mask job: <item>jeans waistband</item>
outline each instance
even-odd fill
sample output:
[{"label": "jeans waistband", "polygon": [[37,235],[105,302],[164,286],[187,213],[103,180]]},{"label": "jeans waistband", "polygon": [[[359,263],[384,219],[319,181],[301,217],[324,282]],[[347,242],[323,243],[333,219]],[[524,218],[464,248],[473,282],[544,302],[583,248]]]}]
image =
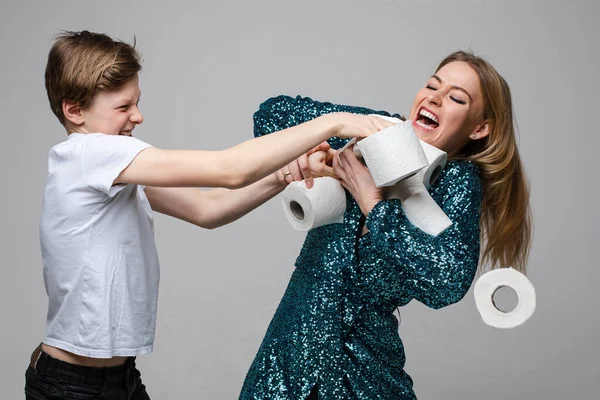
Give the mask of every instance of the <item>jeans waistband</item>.
[{"label": "jeans waistband", "polygon": [[135,366],[135,357],[129,357],[123,365],[111,367],[92,367],[75,365],[54,358],[42,351],[34,367],[36,374],[41,374],[54,377],[63,381],[88,385],[112,385],[127,381]]}]

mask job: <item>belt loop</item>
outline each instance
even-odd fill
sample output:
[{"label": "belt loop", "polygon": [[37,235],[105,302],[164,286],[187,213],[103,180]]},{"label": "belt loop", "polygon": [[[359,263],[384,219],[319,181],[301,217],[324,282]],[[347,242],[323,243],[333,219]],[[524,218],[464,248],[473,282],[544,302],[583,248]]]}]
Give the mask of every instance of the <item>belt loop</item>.
[{"label": "belt loop", "polygon": [[125,386],[127,390],[127,394],[128,398],[130,397],[133,392],[133,390],[132,386],[130,382],[131,368],[131,359],[127,359],[127,365],[125,371]]},{"label": "belt loop", "polygon": [[44,352],[40,350],[38,354],[34,363],[33,368],[37,375],[37,365],[43,353]]},{"label": "belt loop", "polygon": [[37,374],[37,365],[43,352],[42,349],[42,344],[44,343],[40,343],[34,350],[31,355],[29,365]]},{"label": "belt loop", "polygon": [[108,368],[104,367],[104,377],[103,382],[101,387],[102,393],[103,396],[106,393],[108,385],[108,382],[110,377],[110,373]]}]

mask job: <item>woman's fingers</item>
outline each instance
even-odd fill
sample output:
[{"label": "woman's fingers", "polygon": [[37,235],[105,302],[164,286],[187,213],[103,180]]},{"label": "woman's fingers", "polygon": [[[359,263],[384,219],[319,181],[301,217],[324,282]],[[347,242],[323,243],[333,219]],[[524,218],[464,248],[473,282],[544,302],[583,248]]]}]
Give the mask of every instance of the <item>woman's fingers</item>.
[{"label": "woman's fingers", "polygon": [[347,177],[343,164],[342,164],[340,159],[341,155],[339,151],[338,151],[334,157],[333,160],[333,169],[334,173],[341,179],[346,181]]}]

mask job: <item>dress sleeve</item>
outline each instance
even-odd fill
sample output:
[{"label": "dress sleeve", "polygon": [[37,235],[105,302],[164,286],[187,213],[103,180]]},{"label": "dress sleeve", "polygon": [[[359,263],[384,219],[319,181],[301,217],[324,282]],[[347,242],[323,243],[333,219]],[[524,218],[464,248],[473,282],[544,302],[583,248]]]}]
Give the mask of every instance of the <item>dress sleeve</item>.
[{"label": "dress sleeve", "polygon": [[[454,303],[463,298],[468,291],[474,277],[479,260],[480,244],[480,214],[483,191],[476,166],[470,162],[461,161],[449,163],[432,191],[433,196],[453,223],[448,230],[436,237],[429,235],[410,223],[403,211],[399,200],[395,199],[380,201],[368,214],[365,223],[370,232],[370,239],[378,254],[383,259],[378,268],[394,268],[396,273],[390,271],[369,271],[373,276],[371,281],[384,290],[394,291],[394,286],[402,285],[407,294],[431,308],[440,308]],[[403,282],[376,282],[380,279],[403,276]]]},{"label": "dress sleeve", "polygon": [[[328,102],[321,102],[310,99],[312,98],[299,96],[293,97],[281,95],[279,96],[270,98],[261,104],[253,116],[254,120],[254,136],[258,137],[291,127],[300,124],[329,113],[340,112],[348,112],[358,114],[377,114],[402,118],[397,114],[392,115],[385,111],[376,111],[368,108],[336,104]],[[341,148],[349,139],[332,138],[327,141],[335,149]]]}]

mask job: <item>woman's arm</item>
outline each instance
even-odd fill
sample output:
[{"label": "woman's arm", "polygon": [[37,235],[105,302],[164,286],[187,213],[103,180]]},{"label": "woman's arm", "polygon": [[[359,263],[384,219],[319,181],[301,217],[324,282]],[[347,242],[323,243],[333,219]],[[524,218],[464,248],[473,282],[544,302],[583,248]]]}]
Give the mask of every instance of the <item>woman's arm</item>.
[{"label": "woman's arm", "polygon": [[262,137],[249,140],[226,150],[214,152],[204,151],[166,150],[151,148],[141,151],[128,167],[116,178],[115,183],[130,183],[162,187],[215,187],[240,188],[262,179],[290,162],[325,140],[333,136],[344,137],[360,137],[372,134],[393,124],[380,118],[346,113],[335,113],[322,116],[302,124]]},{"label": "woman's arm", "polygon": [[344,187],[349,190],[366,217],[365,226],[370,233],[370,240],[378,258],[386,261],[370,267],[363,278],[377,288],[374,292],[393,292],[400,283],[413,297],[432,308],[438,308],[457,302],[467,293],[478,265],[480,232],[479,221],[482,196],[482,187],[474,164],[467,162],[454,162],[447,165],[431,192],[453,224],[448,230],[436,237],[427,234],[410,223],[403,211],[399,200],[382,200],[381,190],[376,187],[366,167],[359,162],[351,151],[346,151],[334,159],[334,169],[341,179]]},{"label": "woman's arm", "polygon": [[[419,301],[432,308],[440,308],[458,302],[468,291],[477,269],[480,249],[480,230],[479,225],[482,196],[482,188],[474,166],[464,162],[448,165],[435,189],[444,193],[441,207],[453,224],[448,230],[436,237],[427,234],[410,223],[402,210],[399,200],[385,200],[377,203],[367,216],[365,224],[370,232],[370,238],[387,262],[383,264],[385,268],[394,268],[407,274],[404,284],[410,294]],[[381,282],[382,287],[393,287],[394,282]]]}]

